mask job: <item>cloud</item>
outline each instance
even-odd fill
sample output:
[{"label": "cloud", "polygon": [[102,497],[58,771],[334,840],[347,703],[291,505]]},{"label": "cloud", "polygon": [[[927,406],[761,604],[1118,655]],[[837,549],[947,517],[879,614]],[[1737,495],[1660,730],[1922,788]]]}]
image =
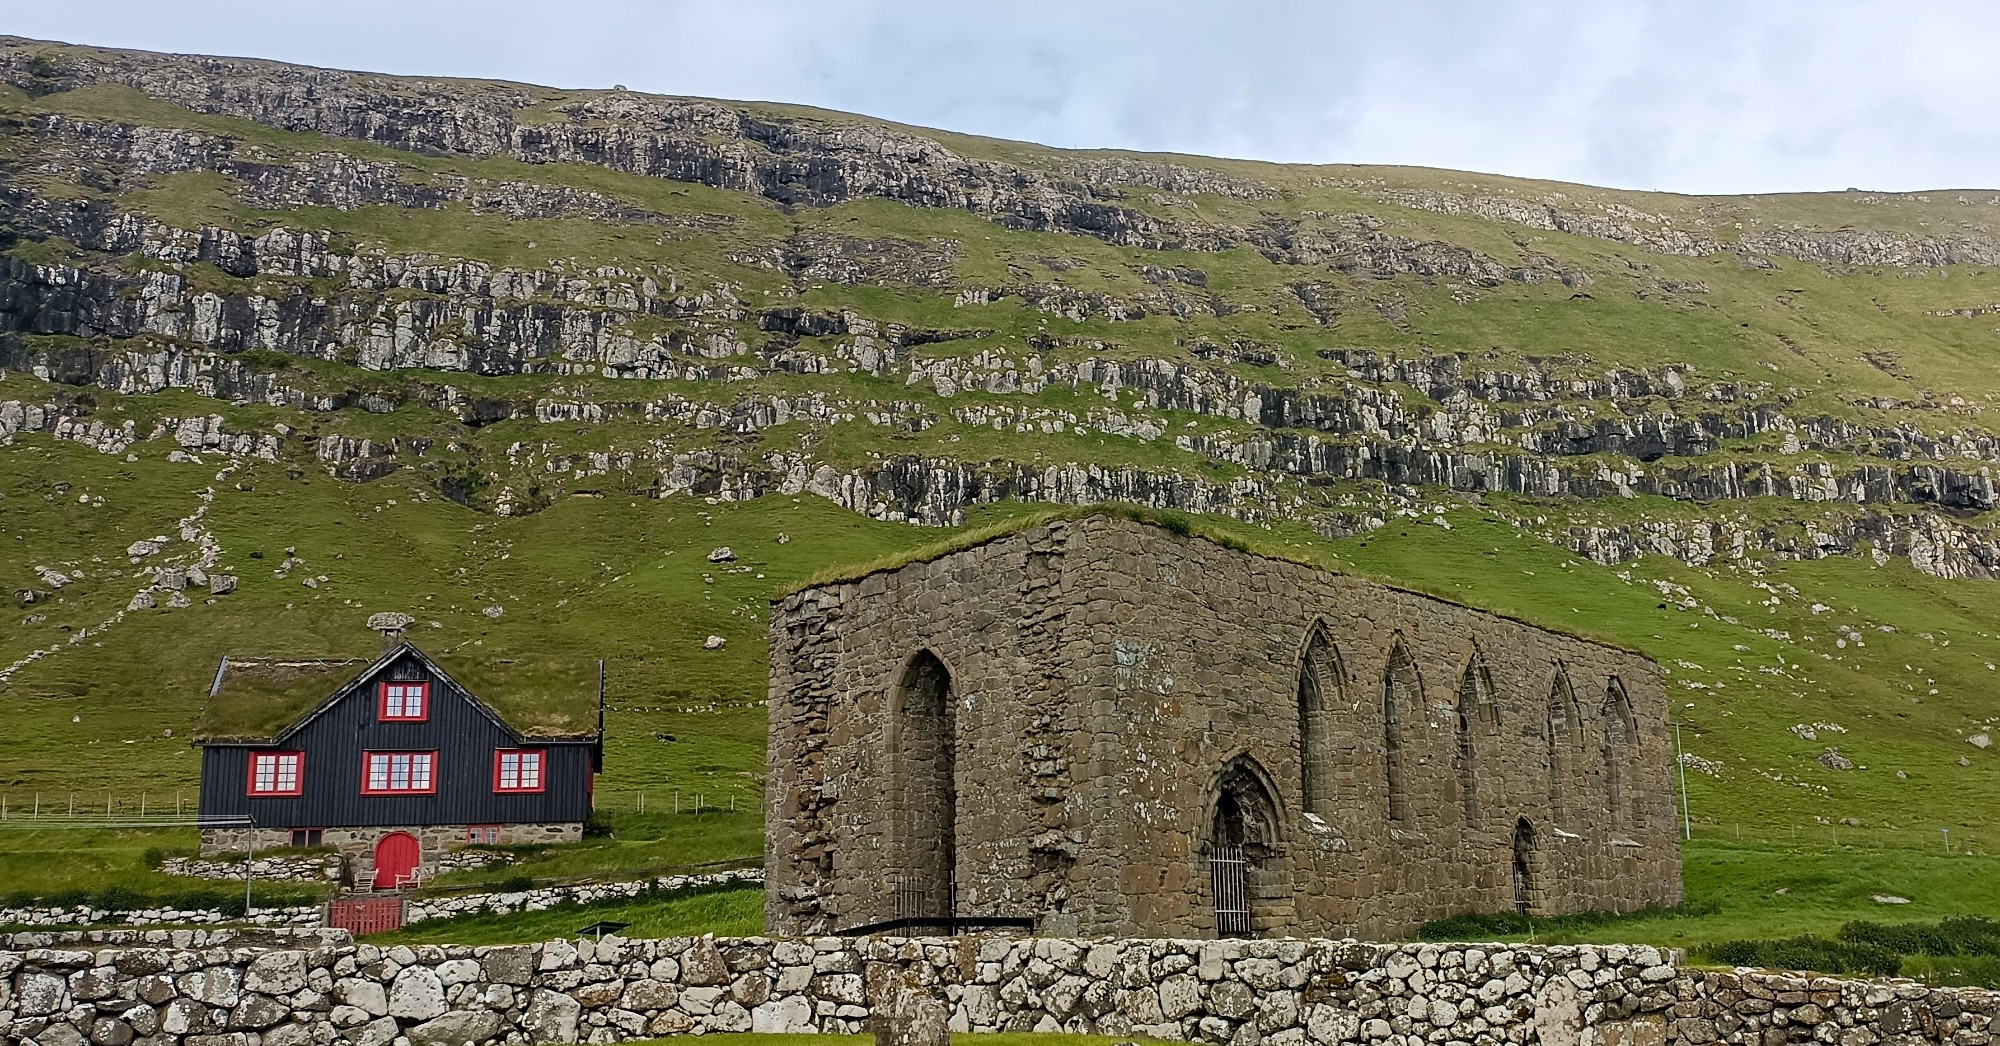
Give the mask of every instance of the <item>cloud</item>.
[{"label": "cloud", "polygon": [[2000,89],[1990,8],[1977,0],[1936,0],[1921,7],[1873,0],[1677,0],[1363,3],[1251,0],[1221,6],[1182,0],[1023,0],[1007,5],[932,4],[906,0],[738,0],[732,3],[583,0],[560,7],[512,0],[465,3],[268,3],[75,0],[11,12],[10,32],[114,46],[245,55],[388,72],[479,77],[803,103],[973,134],[1067,146],[1173,151],[1297,162],[1413,164],[1684,192],[1991,186],[2000,179],[2000,137],[1987,112]]}]

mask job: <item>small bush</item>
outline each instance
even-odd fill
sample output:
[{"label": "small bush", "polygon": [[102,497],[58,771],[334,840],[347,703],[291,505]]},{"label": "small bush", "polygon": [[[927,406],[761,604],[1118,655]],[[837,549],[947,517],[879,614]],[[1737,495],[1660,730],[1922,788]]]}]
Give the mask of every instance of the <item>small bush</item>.
[{"label": "small bush", "polygon": [[1719,911],[1719,904],[1711,901],[1686,901],[1670,908],[1648,908],[1625,914],[1591,911],[1544,918],[1527,916],[1517,912],[1485,913],[1466,913],[1422,924],[1418,931],[1418,939],[1432,941],[1466,941],[1562,933],[1592,929],[1627,921],[1662,918],[1692,918],[1711,915]]},{"label": "small bush", "polygon": [[496,885],[499,892],[525,892],[534,888],[534,882],[531,876],[523,874],[507,876]]},{"label": "small bush", "polygon": [[602,812],[593,811],[586,819],[583,824],[582,834],[584,838],[611,838],[613,834],[612,825]]},{"label": "small bush", "polygon": [[92,900],[92,906],[104,912],[126,912],[146,907],[146,898],[137,891],[125,887],[113,886],[100,891]]},{"label": "small bush", "polygon": [[1840,940],[1851,944],[1881,947],[1906,955],[1949,956],[2000,956],[2000,923],[1984,917],[1948,918],[1934,924],[1884,924],[1865,921],[1854,921],[1843,925],[1837,935]]},{"label": "small bush", "polygon": [[1745,939],[1712,943],[1699,949],[1698,955],[1724,965],[1791,969],[1836,974],[1865,974],[1877,976],[1894,976],[1901,970],[1902,958],[1896,951],[1879,945],[1852,943],[1807,934],[1785,939]]},{"label": "small bush", "polygon": [[89,905],[93,899],[88,891],[76,889],[55,892],[44,896],[38,903],[42,906],[64,908],[73,908]]}]

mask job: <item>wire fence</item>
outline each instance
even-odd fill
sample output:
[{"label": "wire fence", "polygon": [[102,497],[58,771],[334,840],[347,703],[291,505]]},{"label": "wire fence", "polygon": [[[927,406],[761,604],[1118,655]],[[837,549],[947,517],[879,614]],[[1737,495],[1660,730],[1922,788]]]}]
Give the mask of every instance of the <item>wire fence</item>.
[{"label": "wire fence", "polygon": [[[1871,824],[1825,817],[1810,821],[1747,823],[1700,817],[1685,825],[1677,818],[1674,828],[1696,841],[1773,845],[1926,851],[1949,855],[1990,856],[2000,852],[2000,828]],[[129,793],[98,790],[0,792],[0,826],[144,828],[199,827],[198,796],[193,788]],[[595,811],[600,814],[685,815],[760,814],[764,796],[756,782],[717,781],[681,787],[661,785],[598,792]]]},{"label": "wire fence", "polygon": [[154,826],[167,827],[182,823],[193,824],[198,815],[197,797],[192,790],[175,790],[166,792],[143,791],[126,795],[105,791],[80,791],[9,793],[0,792],[0,822],[73,823],[90,823],[102,826]]},{"label": "wire fence", "polygon": [[[0,792],[0,824],[72,824],[105,827],[170,827],[192,825],[199,817],[198,795],[192,788],[159,792],[144,791],[128,794],[100,790]],[[755,785],[720,784],[683,787],[657,787],[598,793],[595,806],[598,813],[678,814],[699,815],[754,813],[761,811],[763,795]]]}]

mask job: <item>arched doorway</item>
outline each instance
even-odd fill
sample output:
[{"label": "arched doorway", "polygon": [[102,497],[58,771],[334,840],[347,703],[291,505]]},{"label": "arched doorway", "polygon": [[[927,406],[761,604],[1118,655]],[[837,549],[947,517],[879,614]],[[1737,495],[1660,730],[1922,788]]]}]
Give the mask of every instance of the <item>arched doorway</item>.
[{"label": "arched doorway", "polygon": [[1224,767],[1216,782],[1209,832],[1209,867],[1217,934],[1224,937],[1253,935],[1259,902],[1275,901],[1284,895],[1284,883],[1279,861],[1279,825],[1276,800],[1267,773],[1249,756],[1239,756]]},{"label": "arched doorway", "polygon": [[891,732],[895,841],[900,852],[889,887],[894,891],[894,918],[945,922],[954,915],[956,790],[955,773],[955,699],[950,672],[936,655],[925,649],[911,657],[895,689]]},{"label": "arched doorway", "polygon": [[378,842],[374,858],[374,888],[378,890],[393,890],[411,884],[421,859],[421,851],[417,839],[406,832],[393,832],[383,836]]},{"label": "arched doorway", "polygon": [[1536,846],[1536,835],[1532,825],[1526,818],[1519,818],[1515,827],[1512,849],[1512,877],[1515,907],[1518,912],[1527,914],[1539,909],[1537,874],[1539,870],[1539,856]]}]

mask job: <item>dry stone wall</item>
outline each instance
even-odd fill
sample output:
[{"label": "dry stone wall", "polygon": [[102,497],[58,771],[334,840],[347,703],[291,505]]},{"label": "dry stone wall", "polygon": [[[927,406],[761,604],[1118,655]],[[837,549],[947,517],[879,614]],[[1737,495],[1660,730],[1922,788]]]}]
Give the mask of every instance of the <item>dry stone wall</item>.
[{"label": "dry stone wall", "polygon": [[[403,916],[406,923],[468,915],[539,911],[567,904],[586,905],[610,900],[628,899],[650,891],[666,892],[762,881],[762,869],[740,869],[717,873],[668,876],[650,880],[551,886],[519,891],[484,892],[408,899]],[[160,907],[121,911],[83,906],[0,908],[0,925],[47,927],[87,927],[115,923],[133,927],[213,925],[246,922],[262,927],[318,927],[325,912],[319,905],[260,908],[246,917],[217,910]],[[239,882],[242,874],[240,863],[234,873]]]},{"label": "dry stone wall", "polygon": [[948,1006],[953,1031],[1088,1032],[1253,1046],[1405,1046],[1430,1042],[1559,1046],[1693,1046],[1814,1042],[1838,1046],[1929,1043],[1986,1044],[2000,1003],[1997,993],[1745,971],[1690,971],[1653,947],[1382,944],[1327,940],[1099,940],[977,938],[619,939],[489,947],[356,945],[337,932],[288,935],[185,931],[11,935],[0,952],[0,1042],[30,1046],[455,1046],[491,1043],[612,1043],[673,1034],[734,1031],[850,1032],[865,1031],[877,1001],[913,983]]}]

